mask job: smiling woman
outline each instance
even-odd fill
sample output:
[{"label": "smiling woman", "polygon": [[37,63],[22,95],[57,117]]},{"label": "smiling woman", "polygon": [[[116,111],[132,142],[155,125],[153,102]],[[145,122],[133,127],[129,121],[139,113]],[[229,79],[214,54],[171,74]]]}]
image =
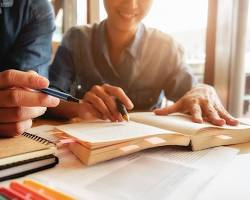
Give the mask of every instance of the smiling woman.
[{"label": "smiling woman", "polygon": [[132,30],[134,33],[136,29],[139,22],[140,23],[142,19],[146,16],[151,6],[152,2],[152,0],[131,1],[127,1],[115,0],[117,1],[109,0],[104,0],[104,4],[106,11],[108,14],[108,27],[110,23],[112,26],[117,28],[122,31]]},{"label": "smiling woman", "polygon": [[[204,74],[205,56],[206,32],[208,12],[208,0],[188,0],[190,1],[182,0],[163,0],[165,1],[158,0],[154,0],[152,6],[148,14],[143,21],[147,27],[153,27],[166,33],[171,34],[177,41],[181,43],[184,48],[186,53],[187,63],[190,65],[193,72],[199,82],[203,82]],[[106,19],[107,15],[103,4],[103,0],[100,0],[99,3],[100,16],[100,20]]]},{"label": "smiling woman", "polygon": [[108,45],[111,62],[115,65],[119,64],[120,58],[122,52],[131,42],[134,37],[137,30],[138,26],[141,22],[141,21],[147,14],[152,4],[152,0],[131,1],[117,0],[116,1],[110,0],[104,0],[104,4],[106,11],[108,15],[106,22],[106,26],[107,38],[109,45]]},{"label": "smiling woman", "polygon": [[73,117],[80,117],[84,118],[84,113],[89,112],[96,117],[113,121],[122,121],[123,119],[116,106],[115,100],[119,99],[129,111],[133,108],[136,110],[150,110],[161,107],[163,96],[176,102],[173,106],[166,107],[162,109],[156,109],[155,113],[159,115],[166,115],[175,112],[184,112],[192,115],[192,120],[198,123],[202,123],[204,119],[203,116],[207,117],[210,122],[220,126],[226,124],[234,125],[238,122],[230,116],[223,107],[215,91],[212,87],[205,85],[196,85],[195,79],[190,71],[185,59],[184,52],[180,44],[173,39],[170,35],[156,29],[147,27],[142,23],[142,19],[146,16],[152,4],[153,0],[104,0],[104,4],[107,12],[108,17],[100,23],[95,23],[87,26],[71,28],[65,36],[52,65],[50,73],[51,84],[55,87],[70,93],[77,97],[82,99],[85,104],[69,104],[62,101],[61,106],[53,110],[60,116]]},{"label": "smiling woman", "polygon": [[[163,96],[163,89],[168,98],[174,100],[178,99],[191,89],[195,81],[187,66],[184,61],[183,55],[183,51],[179,44],[168,35],[155,29],[148,29],[141,21],[148,13],[152,5],[152,0],[119,0],[115,1],[109,0],[104,0],[104,4],[108,15],[107,19],[99,23],[81,27],[74,27],[65,35],[64,40],[51,67],[51,84],[57,88],[72,94],[80,98],[84,98],[89,103],[104,117],[113,121],[121,119],[115,107],[114,97],[119,98],[127,109],[132,109],[134,104],[135,109],[153,109],[161,106]],[[68,87],[73,84],[71,88]]]}]

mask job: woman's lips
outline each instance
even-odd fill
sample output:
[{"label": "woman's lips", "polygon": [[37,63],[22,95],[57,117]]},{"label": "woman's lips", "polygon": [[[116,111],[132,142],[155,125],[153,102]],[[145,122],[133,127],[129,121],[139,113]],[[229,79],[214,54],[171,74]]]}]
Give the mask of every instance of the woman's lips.
[{"label": "woman's lips", "polygon": [[135,13],[121,12],[120,10],[119,14],[120,16],[128,20],[129,20],[133,19],[136,15]]}]

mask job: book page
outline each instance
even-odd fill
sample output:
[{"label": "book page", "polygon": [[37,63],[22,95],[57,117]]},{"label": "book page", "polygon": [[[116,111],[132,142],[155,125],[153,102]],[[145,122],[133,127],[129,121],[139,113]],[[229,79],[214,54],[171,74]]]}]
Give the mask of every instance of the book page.
[{"label": "book page", "polygon": [[102,122],[98,121],[98,122],[79,123],[57,126],[56,128],[61,131],[79,140],[94,143],[108,142],[126,140],[136,138],[144,137],[153,135],[164,134],[173,134],[174,132],[143,124],[130,121],[130,122],[113,123],[104,121]]},{"label": "book page", "polygon": [[173,114],[166,116],[160,116],[156,115],[152,112],[137,112],[133,113],[130,113],[130,116],[131,120],[136,121],[134,122],[144,123],[149,125],[158,127],[160,128],[174,131],[187,134],[187,135],[191,135],[196,133],[200,130],[209,128],[220,129],[249,129],[250,127],[250,126],[244,125],[243,124],[236,126],[231,126],[225,125],[221,127],[213,125],[207,122],[199,123],[195,123],[191,121],[191,117],[190,116],[178,113]]},{"label": "book page", "polygon": [[[220,146],[222,147],[214,147],[214,148],[197,151],[191,152],[184,147],[180,146],[170,146],[166,147],[163,147],[144,151],[147,156],[149,156],[169,161],[174,161],[180,163],[186,164],[197,168],[208,168],[214,170],[212,171],[216,171],[224,167],[226,163],[230,162],[232,158],[233,157],[240,151],[236,149],[228,147]],[[224,158],[222,159],[217,159],[219,158]]]},{"label": "book page", "polygon": [[183,165],[172,162],[164,161],[158,159],[147,157],[142,157],[138,159],[125,166],[120,168],[109,174],[100,178],[87,186],[86,189],[91,191],[94,193],[101,194],[103,199],[134,199],[153,200],[151,199],[163,200],[170,196],[175,189],[179,187],[182,183],[199,171],[197,169]]},{"label": "book page", "polygon": [[238,151],[232,148],[224,147],[219,147],[198,152],[192,152],[178,148],[168,147],[149,150],[113,160],[89,167],[84,166],[69,152],[64,152],[58,155],[60,159],[59,165],[55,168],[32,175],[31,178],[71,195],[78,199],[112,200],[121,199],[166,199],[170,200],[177,199],[193,200],[195,196],[199,193],[216,174],[236,157]]},{"label": "book page", "polygon": [[221,147],[195,152],[191,152],[182,147],[163,147],[145,151],[142,156],[124,167],[122,167],[107,175],[97,180],[93,183],[87,186],[88,189],[102,195],[108,199],[143,199],[147,200],[156,199],[193,199],[205,184],[210,181],[215,174],[236,157],[238,150],[226,147]]},{"label": "book page", "polygon": [[220,174],[213,179],[195,199],[196,200],[232,200],[237,200],[235,199],[244,200],[249,200],[250,198],[249,182],[250,178],[249,168],[250,166],[250,154],[240,154],[242,155],[238,155],[236,159],[223,169]]}]

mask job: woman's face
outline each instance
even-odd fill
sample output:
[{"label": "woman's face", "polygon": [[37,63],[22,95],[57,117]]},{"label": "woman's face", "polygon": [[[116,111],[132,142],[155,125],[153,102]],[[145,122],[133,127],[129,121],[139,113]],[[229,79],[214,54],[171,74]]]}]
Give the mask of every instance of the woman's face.
[{"label": "woman's face", "polygon": [[104,0],[105,9],[106,9],[108,17],[108,22],[112,27],[117,29],[121,31],[129,31],[136,30],[136,29],[138,25],[141,21],[147,14],[150,9],[153,0]]}]

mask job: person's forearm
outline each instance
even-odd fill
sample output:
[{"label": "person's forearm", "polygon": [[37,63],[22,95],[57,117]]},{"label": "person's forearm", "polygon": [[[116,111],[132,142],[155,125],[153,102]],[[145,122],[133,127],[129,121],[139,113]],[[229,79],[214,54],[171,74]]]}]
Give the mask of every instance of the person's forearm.
[{"label": "person's forearm", "polygon": [[76,117],[78,117],[79,105],[78,103],[73,103],[69,102],[61,101],[59,105],[57,107],[53,108],[48,108],[48,109],[47,113],[51,116],[56,117],[70,119]]}]

